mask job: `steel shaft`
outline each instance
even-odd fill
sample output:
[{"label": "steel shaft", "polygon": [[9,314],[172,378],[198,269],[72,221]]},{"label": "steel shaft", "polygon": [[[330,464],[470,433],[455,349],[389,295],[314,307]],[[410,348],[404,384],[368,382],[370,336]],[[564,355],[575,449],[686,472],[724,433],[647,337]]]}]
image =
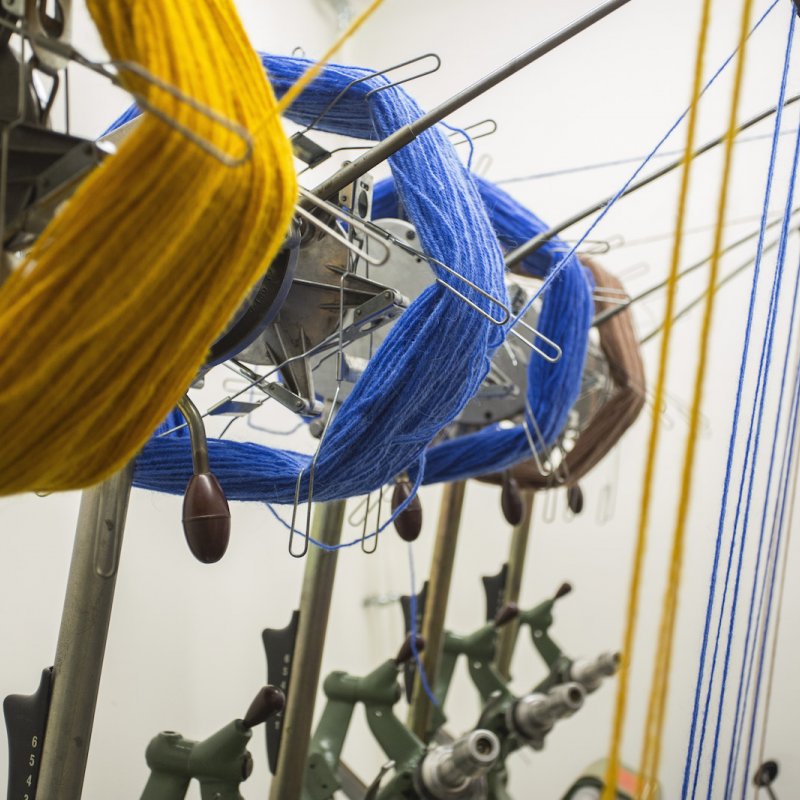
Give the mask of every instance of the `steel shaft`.
[{"label": "steel shaft", "polygon": [[[523,495],[523,516],[518,525],[513,527],[509,551],[507,579],[504,597],[504,605],[511,603],[518,604],[532,522],[534,495],[533,490],[524,490]],[[496,667],[503,678],[510,680],[510,666],[519,629],[519,620],[514,619],[499,630],[497,644]]]},{"label": "steel shaft", "polygon": [[53,691],[45,738],[37,798],[41,800],[77,800],[81,797],[114,594],[133,472],[132,463],[103,483],[83,492],[56,653],[53,677]]},{"label": "steel shaft", "polygon": [[[445,618],[466,485],[465,480],[445,484],[442,496],[438,528],[430,574],[422,633],[425,643],[423,664],[430,683],[435,682],[443,645]],[[422,740],[426,741],[431,719],[431,703],[417,675],[414,685],[408,722],[411,730]]]},{"label": "steel shaft", "polygon": [[[293,659],[293,665],[287,700],[276,773],[270,787],[270,800],[294,800],[301,795],[312,726],[315,701],[319,680],[337,561],[337,552],[312,547],[307,557],[301,594],[299,621]],[[329,545],[339,544],[343,527],[345,500],[316,504],[311,533],[315,539]]]}]

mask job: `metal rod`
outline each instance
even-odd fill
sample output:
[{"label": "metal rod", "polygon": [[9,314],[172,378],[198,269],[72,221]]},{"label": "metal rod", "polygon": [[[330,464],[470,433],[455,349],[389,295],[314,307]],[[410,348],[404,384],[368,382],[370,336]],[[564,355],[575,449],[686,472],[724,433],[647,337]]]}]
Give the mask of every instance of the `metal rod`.
[{"label": "metal rod", "polygon": [[41,800],[79,800],[82,791],[112,606],[133,473],[133,462],[103,483],[83,491],[56,653],[53,677],[53,690],[45,738],[37,797]]},{"label": "metal rod", "polygon": [[[534,490],[523,490],[523,516],[519,524],[513,527],[509,551],[506,585],[504,595],[504,603],[518,603],[533,517]],[[518,620],[514,619],[500,629],[497,642],[496,667],[504,679],[510,680],[510,667],[519,628]]]},{"label": "metal rod", "polygon": [[375,167],[428,129],[485,92],[567,41],[626,4],[631,0],[608,0],[584,16],[568,25],[548,38],[521,54],[442,103],[413,122],[406,125],[363,154],[314,188],[314,194],[324,199],[328,199]]},{"label": "metal rod", "polygon": [[193,470],[195,474],[204,474],[210,471],[207,440],[203,419],[199,411],[187,394],[180,398],[177,405],[189,428],[192,447]]},{"label": "metal rod", "polygon": [[[505,258],[506,268],[511,268],[533,253],[546,242],[573,225],[604,208],[615,196],[610,195],[553,227],[539,234],[508,253]],[[683,162],[682,156],[658,170],[631,184],[621,196],[627,196],[678,168]],[[751,118],[740,125],[736,130],[737,135],[774,114],[778,110],[775,106]],[[691,157],[695,158],[716,147],[725,140],[726,135],[722,135],[702,145],[693,152]],[[784,108],[800,100],[800,94],[796,94],[785,101]]]},{"label": "metal rod", "polygon": [[[442,651],[446,611],[465,492],[466,480],[444,484],[438,526],[429,580],[424,618],[421,632],[424,640],[423,665],[430,683],[434,686]],[[421,739],[426,742],[431,720],[431,703],[417,675],[415,680],[407,725]]]},{"label": "metal rod", "polygon": [[[599,326],[631,306],[653,294],[659,290],[666,287],[669,279],[665,279],[650,287],[616,306],[598,314],[593,320],[593,326]],[[760,233],[760,227],[753,232],[733,242],[722,249],[720,254],[726,254],[753,239],[757,238]],[[678,272],[677,278],[680,279],[694,272],[710,262],[712,255],[710,255]],[[765,231],[783,223],[782,215],[765,226]],[[799,205],[791,211],[791,216],[795,215],[800,209]]]},{"label": "metal rod", "polygon": [[[270,787],[269,800],[290,800],[301,796],[324,646],[338,555],[337,551],[329,551],[316,547],[308,554],[301,593],[299,621],[293,659],[293,663],[276,772]],[[340,544],[344,518],[345,500],[315,504],[312,534],[315,539],[327,545]]]},{"label": "metal rod", "polygon": [[[715,292],[722,288],[741,273],[754,266],[756,258],[754,257],[744,262],[730,273],[718,281],[712,290]],[[706,289],[686,305],[681,308],[672,316],[672,323],[676,322],[687,314],[703,301],[710,292]],[[659,334],[663,329],[666,321],[662,321],[656,328],[639,340],[640,345],[645,344]],[[762,253],[766,253],[776,248],[779,244],[779,239],[776,239],[763,247]]]}]

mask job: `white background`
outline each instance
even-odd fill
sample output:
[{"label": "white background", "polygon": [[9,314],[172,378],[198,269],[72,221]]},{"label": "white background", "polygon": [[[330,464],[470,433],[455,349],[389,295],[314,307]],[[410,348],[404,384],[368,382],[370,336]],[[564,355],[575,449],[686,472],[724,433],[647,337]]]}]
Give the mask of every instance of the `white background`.
[{"label": "white background", "polygon": [[[266,674],[259,633],[265,627],[284,627],[298,599],[303,563],[287,556],[285,530],[258,504],[234,504],[231,550],[218,566],[200,566],[188,553],[180,526],[181,499],[134,489],[85,788],[85,798],[137,797],[147,777],[143,748],[157,731],[168,727],[201,739],[243,711]],[[476,143],[476,156],[490,156],[487,176],[496,180],[646,153],[685,107],[688,98],[700,3],[636,1],[459,112],[451,122],[464,125],[492,116],[500,128],[494,136]],[[564,496],[558,495],[557,521],[544,523],[539,497],[521,601],[535,604],[568,579],[576,590],[558,606],[553,636],[576,656],[614,649],[621,640],[647,430],[653,410],[649,407],[617,452],[583,482],[588,510],[572,523],[563,520]],[[407,87],[428,108],[591,8],[589,0],[521,2],[388,0],[343,52],[339,60],[380,69],[431,50],[441,54],[442,70]],[[661,775],[667,799],[679,796],[749,285],[741,278],[719,293],[703,408],[706,424],[697,459]],[[0,500],[0,694],[33,691],[41,668],[53,660],[79,494],[45,497],[23,496]],[[692,390],[699,316],[695,311],[676,329],[634,668],[624,758],[634,765],[639,757],[642,725],[686,431],[684,414]],[[341,554],[323,668],[366,672],[394,653],[402,637],[398,607],[363,607],[365,597],[409,591],[406,546],[389,532],[371,558],[354,548]],[[514,797],[558,798],[582,768],[607,753],[614,688],[610,682],[550,736],[544,753],[520,753],[510,764]],[[482,575],[495,573],[506,556],[509,531],[500,514],[498,490],[469,484],[447,623],[454,631],[469,632],[483,620]],[[800,695],[795,677],[798,592],[792,552],[766,750],[782,764],[778,796],[797,797],[800,787],[796,721]],[[243,0],[238,5],[255,47],[275,52],[320,55],[337,31],[327,3]],[[556,221],[618,188],[635,164],[510,185],[509,189],[547,221]],[[751,41],[741,119],[771,106],[776,100],[790,5],[784,1]],[[673,225],[677,179],[670,177],[617,206],[592,237],[635,239],[669,233]],[[76,67],[71,73],[73,131],[89,136],[98,134],[128,102],[125,95]],[[769,141],[738,145],[728,216],[732,221],[760,212]],[[669,239],[613,249],[603,261],[622,276],[645,264],[627,283],[632,292],[648,287],[667,272]],[[689,227],[709,226],[714,220],[720,161],[719,153],[699,160],[691,193]],[[706,74],[734,48],[737,33],[738,4],[716,2]],[[347,760],[369,781],[383,760],[358,713],[345,749]],[[726,74],[703,101],[699,142],[724,131],[731,77]],[[424,489],[425,531],[413,550],[419,579],[426,575],[440,490]],[[462,673],[448,707],[455,731],[475,725],[477,700]],[[515,688],[523,692],[543,671],[524,640],[514,662]],[[261,730],[252,740],[257,770],[244,788],[246,798],[266,797],[267,776]],[[286,439],[256,433],[238,422],[230,434],[310,451],[314,444],[304,431]],[[102,51],[81,3],[77,5],[75,43],[92,55]],[[784,203],[792,136],[783,136],[772,208]],[[645,334],[661,320],[661,296],[636,308],[638,329]],[[614,486],[617,513],[609,524],[597,524],[598,495],[608,482]],[[684,264],[707,255],[712,235],[707,230],[687,236]],[[773,390],[768,403],[759,475],[765,472],[775,407]],[[260,424],[287,431],[294,421],[271,407],[255,419]],[[788,317],[784,312],[778,328],[775,362],[782,360]],[[790,247],[783,312],[798,260],[795,246]],[[753,554],[748,550],[741,611],[746,613]],[[753,220],[727,228],[728,241],[755,228]],[[655,341],[643,351],[651,381],[657,355]],[[681,287],[683,302],[700,292],[701,278]],[[725,717],[720,766],[726,766],[729,723]],[[752,246],[723,263],[729,269],[752,255]],[[783,129],[796,128],[797,109],[787,111]],[[737,689],[738,661],[734,655],[729,694]],[[214,398],[210,388],[197,398],[202,407]],[[683,128],[666,147],[681,147]],[[800,83],[793,68],[789,91]]]}]

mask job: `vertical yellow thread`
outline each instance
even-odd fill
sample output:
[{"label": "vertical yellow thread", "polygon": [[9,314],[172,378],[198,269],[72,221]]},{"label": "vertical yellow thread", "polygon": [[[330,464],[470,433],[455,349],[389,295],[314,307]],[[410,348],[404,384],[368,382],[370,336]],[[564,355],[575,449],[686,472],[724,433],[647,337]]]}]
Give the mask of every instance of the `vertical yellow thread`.
[{"label": "vertical yellow thread", "polygon": [[299,95],[314,79],[322,70],[325,65],[344,43],[351,38],[385,0],[374,0],[371,4],[355,18],[319,60],[309,67],[303,75],[297,80],[280,100],[278,106],[278,113],[285,111]]},{"label": "vertical yellow thread", "polygon": [[[276,101],[231,0],[194,0],[188,4],[166,0],[89,0],[89,9],[112,59],[135,61],[167,83],[250,132],[252,156],[237,168],[227,167],[170,126],[148,114],[115,154],[90,176],[42,234],[26,260],[0,289],[0,338],[4,343],[0,372],[0,495],[34,489],[50,491],[82,487],[103,479],[135,455],[196,375],[210,346],[279,249],[293,213],[297,189],[290,145],[281,127]],[[225,153],[241,152],[241,136],[168,93],[126,73],[127,84],[166,115]]]},{"label": "vertical yellow thread", "polygon": [[697,43],[692,93],[687,126],[687,136],[681,172],[675,235],[666,290],[665,324],[661,343],[654,397],[654,412],[649,436],[634,558],[627,606],[621,668],[619,673],[609,754],[602,800],[615,800],[621,743],[627,706],[630,666],[632,659],[644,556],[646,548],[651,498],[660,430],[660,409],[664,402],[666,374],[683,235],[684,223],[697,123],[697,109],[703,83],[703,67],[711,9],[711,0],[704,0]]},{"label": "vertical yellow thread", "polygon": [[691,405],[689,430],[684,457],[678,513],[674,531],[667,586],[665,593],[644,740],[641,772],[656,778],[659,770],[671,664],[688,512],[691,498],[693,470],[698,438],[700,416],[716,292],[717,277],[722,251],[722,244],[739,104],[743,80],[747,43],[753,0],[743,0],[735,73],[728,126],[725,139],[723,170],[718,202],[712,257],[709,270],[708,285],[699,343],[699,354],[695,377],[694,394]]}]

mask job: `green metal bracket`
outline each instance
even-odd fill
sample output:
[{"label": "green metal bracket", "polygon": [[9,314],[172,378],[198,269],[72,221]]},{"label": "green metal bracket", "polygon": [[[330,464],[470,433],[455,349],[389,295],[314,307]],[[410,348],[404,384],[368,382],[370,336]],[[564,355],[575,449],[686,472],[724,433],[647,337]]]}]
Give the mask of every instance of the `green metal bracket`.
[{"label": "green metal bracket", "polygon": [[572,661],[550,637],[549,630],[554,621],[552,612],[556,601],[570,593],[572,589],[570,584],[564,582],[553,597],[528,610],[522,611],[519,616],[520,627],[524,625],[529,627],[534,646],[546,664],[549,674],[543,681],[536,686],[536,691],[546,691],[552,687],[570,680],[569,674]]},{"label": "green metal bracket", "polygon": [[620,653],[604,653],[592,660],[577,660],[567,656],[549,635],[549,630],[553,623],[553,607],[556,601],[573,591],[571,585],[565,582],[557,591],[554,597],[529,610],[521,612],[518,618],[520,625],[526,625],[530,628],[533,644],[548,667],[548,675],[533,689],[538,692],[546,692],[555,687],[573,681],[578,682],[588,694],[598,689],[603,679],[616,673],[620,662]]},{"label": "green metal bracket", "polygon": [[247,749],[253,728],[284,708],[285,699],[281,691],[269,686],[263,688],[256,697],[244,718],[233,721],[204,741],[192,741],[173,731],[159,733],[148,745],[145,757],[151,773],[140,800],[183,800],[193,778],[200,783],[202,800],[242,800],[238,785],[250,776],[253,766],[252,756]]},{"label": "green metal bracket", "polygon": [[[429,747],[398,719],[393,710],[402,693],[397,674],[413,655],[409,637],[396,657],[385,662],[372,672],[361,678],[342,672],[331,673],[324,682],[323,689],[328,700],[309,749],[302,800],[332,800],[334,793],[342,787],[338,777],[343,746],[356,704],[363,703],[369,729],[393,766],[394,775],[384,788],[379,788],[385,769],[369,789],[368,797],[378,800],[417,800],[422,796],[433,799],[448,797],[470,800],[486,796],[486,772],[496,763],[500,748],[496,737],[488,731],[473,731],[449,746]],[[423,640],[418,639],[416,648],[421,649]]]},{"label": "green metal bracket", "polygon": [[342,672],[333,672],[324,680],[323,689],[327,698],[327,703],[310,745],[302,798],[306,800],[329,800],[340,787],[337,773],[342,750],[356,704],[363,703],[370,729],[389,759],[395,762],[397,773],[411,775],[425,752],[425,745],[411,733],[393,713],[393,707],[401,697],[401,688],[398,682],[398,672],[410,655],[410,649],[404,645],[397,657],[381,664],[376,670],[361,678]]}]

